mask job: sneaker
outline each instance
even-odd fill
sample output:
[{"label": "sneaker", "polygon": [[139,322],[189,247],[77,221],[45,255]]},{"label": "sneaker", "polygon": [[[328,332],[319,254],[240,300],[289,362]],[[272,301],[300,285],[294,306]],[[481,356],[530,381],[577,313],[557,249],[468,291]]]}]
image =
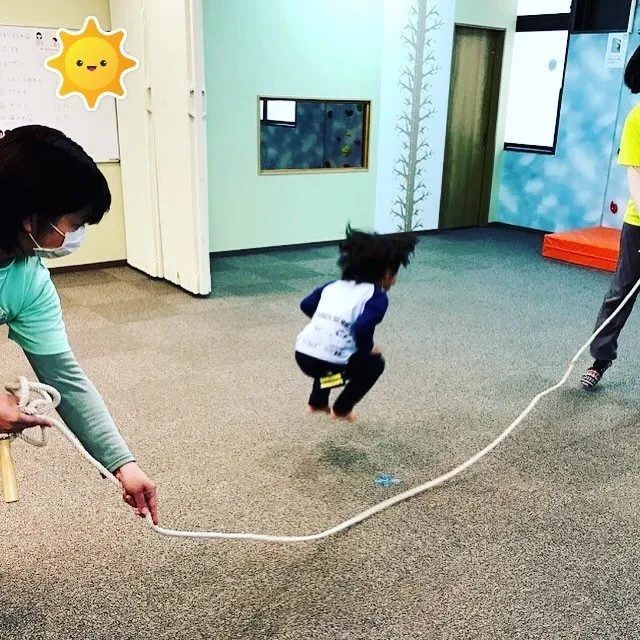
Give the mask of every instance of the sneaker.
[{"label": "sneaker", "polygon": [[592,367],[587,370],[581,379],[581,384],[584,389],[590,390],[596,387],[601,380],[606,370],[612,366],[612,361],[605,361],[597,360],[593,363]]}]

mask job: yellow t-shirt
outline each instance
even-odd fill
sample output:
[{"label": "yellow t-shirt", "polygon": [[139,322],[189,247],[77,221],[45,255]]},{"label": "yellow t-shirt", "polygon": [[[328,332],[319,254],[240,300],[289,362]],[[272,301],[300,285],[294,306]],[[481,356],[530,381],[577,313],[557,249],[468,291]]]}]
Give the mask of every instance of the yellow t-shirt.
[{"label": "yellow t-shirt", "polygon": [[[630,167],[640,167],[640,105],[637,105],[630,113],[626,119],[623,132],[618,160],[618,164]],[[630,198],[624,220],[625,223],[637,226],[640,226],[640,213],[632,197]]]}]

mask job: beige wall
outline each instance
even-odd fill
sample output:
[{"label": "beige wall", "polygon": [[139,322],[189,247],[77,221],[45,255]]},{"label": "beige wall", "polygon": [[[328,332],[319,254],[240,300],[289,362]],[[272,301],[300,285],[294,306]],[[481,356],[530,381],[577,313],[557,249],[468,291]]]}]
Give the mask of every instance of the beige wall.
[{"label": "beige wall", "polygon": [[456,24],[505,29],[506,33],[501,89],[496,140],[496,151],[489,221],[495,220],[497,213],[499,188],[502,175],[506,113],[513,47],[513,42],[517,17],[517,0],[457,0],[455,19]]},{"label": "beige wall", "polygon": [[[56,28],[63,27],[74,29],[82,28],[86,16],[95,15],[103,28],[110,28],[109,0],[1,0],[0,5],[0,24]],[[72,256],[52,262],[50,266],[67,266],[125,259],[126,255],[122,193],[119,164],[101,164],[100,168],[108,180],[112,195],[113,203],[111,210],[99,226],[90,228],[87,239],[82,248]]]}]

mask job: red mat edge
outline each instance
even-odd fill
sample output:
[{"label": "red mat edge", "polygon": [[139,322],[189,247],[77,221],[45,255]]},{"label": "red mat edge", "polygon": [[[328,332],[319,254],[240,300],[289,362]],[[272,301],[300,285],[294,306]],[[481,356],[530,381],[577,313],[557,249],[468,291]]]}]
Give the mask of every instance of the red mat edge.
[{"label": "red mat edge", "polygon": [[[618,250],[620,230],[606,227],[590,227],[585,229],[581,229],[564,232],[549,233],[544,236],[541,255],[545,258],[590,268],[611,272],[615,271],[617,264],[619,251]],[[586,242],[580,242],[575,238],[581,234],[596,235],[603,230],[608,236],[616,235],[616,242],[607,245],[597,244],[590,244]],[[591,254],[580,249],[597,249]],[[567,241],[562,243],[563,237]]]},{"label": "red mat edge", "polygon": [[609,272],[614,272],[617,264],[617,260],[613,261],[602,258],[560,250],[552,248],[551,249],[543,247],[542,255],[544,258],[585,267],[601,270]]}]

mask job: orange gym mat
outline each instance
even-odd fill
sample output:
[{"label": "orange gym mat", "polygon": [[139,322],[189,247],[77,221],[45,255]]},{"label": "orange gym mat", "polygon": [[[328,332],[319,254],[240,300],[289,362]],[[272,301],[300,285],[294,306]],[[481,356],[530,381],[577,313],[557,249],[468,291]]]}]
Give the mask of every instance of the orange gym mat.
[{"label": "orange gym mat", "polygon": [[611,272],[615,271],[618,257],[621,232],[619,230],[599,227],[585,229],[545,235],[543,243],[542,253],[543,257],[578,265]]}]

